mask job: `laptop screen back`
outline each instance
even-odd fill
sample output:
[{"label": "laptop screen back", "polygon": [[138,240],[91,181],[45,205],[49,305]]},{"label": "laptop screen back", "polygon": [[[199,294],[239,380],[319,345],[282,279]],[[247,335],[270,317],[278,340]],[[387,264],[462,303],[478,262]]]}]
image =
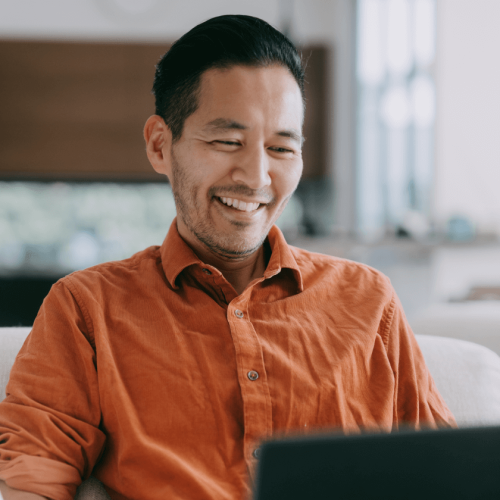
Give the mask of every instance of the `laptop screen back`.
[{"label": "laptop screen back", "polygon": [[500,427],[479,428],[413,432],[407,431],[390,434],[366,434],[350,436],[334,435],[266,442],[262,447],[257,476],[255,500],[321,500],[396,499],[400,500],[467,499],[500,498]]}]

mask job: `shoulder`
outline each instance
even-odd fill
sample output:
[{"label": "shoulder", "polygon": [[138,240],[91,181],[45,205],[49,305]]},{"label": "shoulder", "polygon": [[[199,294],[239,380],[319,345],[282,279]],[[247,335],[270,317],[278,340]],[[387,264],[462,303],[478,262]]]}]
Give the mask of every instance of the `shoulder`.
[{"label": "shoulder", "polygon": [[304,288],[303,294],[306,299],[317,308],[325,310],[329,314],[334,313],[336,326],[352,333],[353,329],[362,332],[364,336],[370,332],[382,334],[383,340],[386,345],[396,309],[399,303],[393,287],[388,277],[379,271],[367,265],[346,259],[315,253],[291,247],[301,272]]},{"label": "shoulder", "polygon": [[97,293],[103,289],[122,288],[131,288],[155,278],[153,277],[159,274],[159,268],[161,268],[161,258],[158,246],[153,246],[135,254],[129,258],[123,260],[106,262],[83,270],[76,271],[59,280],[58,285],[65,286],[73,292],[77,290],[86,291],[93,293]]},{"label": "shoulder", "polygon": [[344,290],[352,289],[356,289],[360,291],[372,292],[376,291],[380,294],[392,298],[393,294],[393,289],[391,284],[389,278],[379,271],[367,265],[347,259],[317,253],[294,247],[290,247],[301,272],[305,287],[309,284],[319,281],[340,287]]}]

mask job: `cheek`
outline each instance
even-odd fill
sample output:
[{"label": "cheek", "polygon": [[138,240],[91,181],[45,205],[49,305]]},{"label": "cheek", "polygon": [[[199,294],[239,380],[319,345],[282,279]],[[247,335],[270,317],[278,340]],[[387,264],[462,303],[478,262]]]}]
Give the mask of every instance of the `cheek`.
[{"label": "cheek", "polygon": [[291,166],[288,168],[280,170],[275,176],[274,182],[275,184],[276,193],[280,199],[289,198],[296,188],[298,184],[301,177],[302,171],[302,161],[296,165]]},{"label": "cheek", "polygon": [[182,179],[182,188],[191,192],[192,196],[194,192],[199,196],[202,194],[206,187],[210,185],[212,170],[209,163],[204,155],[194,155],[179,155],[176,167],[178,171],[178,178]]},{"label": "cheek", "polygon": [[191,168],[194,176],[198,179],[200,184],[211,186],[217,183],[229,173],[231,164],[227,155],[223,155],[219,152],[215,152],[210,147],[204,150],[202,149],[198,154],[191,156]]}]

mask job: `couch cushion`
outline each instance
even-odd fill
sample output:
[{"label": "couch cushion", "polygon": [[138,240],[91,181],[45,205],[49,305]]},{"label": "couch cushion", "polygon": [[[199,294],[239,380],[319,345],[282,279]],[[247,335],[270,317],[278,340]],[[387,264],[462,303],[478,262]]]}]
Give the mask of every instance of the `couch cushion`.
[{"label": "couch cushion", "polygon": [[426,335],[415,335],[419,344],[429,369],[441,394],[451,410],[460,426],[500,424],[500,357],[488,348],[467,341]]},{"label": "couch cushion", "polygon": [[15,327],[11,328],[0,328],[0,401],[5,398],[5,388],[8,381],[11,368],[18,353],[31,329],[30,327]]}]

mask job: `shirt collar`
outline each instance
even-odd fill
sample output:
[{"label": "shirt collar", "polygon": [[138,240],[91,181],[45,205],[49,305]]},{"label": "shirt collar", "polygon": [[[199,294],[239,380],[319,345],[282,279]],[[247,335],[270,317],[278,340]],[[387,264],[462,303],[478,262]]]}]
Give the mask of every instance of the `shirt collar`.
[{"label": "shirt collar", "polygon": [[178,276],[184,269],[192,265],[201,264],[200,260],[193,251],[180,236],[177,229],[176,218],[174,218],[164,241],[160,249],[160,253],[162,261],[162,265],[165,275],[171,286],[175,289],[179,288],[175,283]]},{"label": "shirt collar", "polygon": [[[175,289],[179,288],[176,283],[176,279],[183,270],[192,265],[203,265],[202,261],[200,260],[179,234],[177,229],[176,218],[174,218],[166,237],[160,249],[160,253],[162,261],[162,265],[165,275],[171,286]],[[264,273],[264,278],[268,279],[280,273],[283,268],[291,269],[294,277],[297,282],[299,290],[303,292],[303,283],[301,273],[293,254],[283,235],[277,226],[273,226],[268,235],[268,239],[272,253],[267,267]]]},{"label": "shirt collar", "polygon": [[264,278],[267,279],[280,273],[283,268],[291,269],[298,286],[299,291],[303,292],[303,282],[301,272],[289,245],[287,243],[280,229],[275,224],[271,229],[268,235],[268,239],[272,253],[267,267],[264,273]]}]

